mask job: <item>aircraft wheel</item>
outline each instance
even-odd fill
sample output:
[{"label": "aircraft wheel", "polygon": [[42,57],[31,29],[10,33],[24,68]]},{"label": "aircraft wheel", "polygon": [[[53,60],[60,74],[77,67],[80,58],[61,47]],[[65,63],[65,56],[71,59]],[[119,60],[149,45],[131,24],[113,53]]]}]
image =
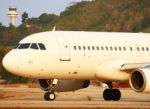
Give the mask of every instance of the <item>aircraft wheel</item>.
[{"label": "aircraft wheel", "polygon": [[110,101],[111,99],[111,89],[105,89],[103,93],[103,97],[105,101]]},{"label": "aircraft wheel", "polygon": [[112,100],[117,101],[119,101],[121,97],[121,93],[119,89],[113,89],[112,92]]},{"label": "aircraft wheel", "polygon": [[55,100],[55,93],[53,92],[46,92],[44,96],[44,99],[48,101],[52,101]]},{"label": "aircraft wheel", "polygon": [[103,93],[103,97],[105,101],[111,101],[109,100],[119,101],[121,97],[121,93],[120,90],[116,89],[105,89]]}]

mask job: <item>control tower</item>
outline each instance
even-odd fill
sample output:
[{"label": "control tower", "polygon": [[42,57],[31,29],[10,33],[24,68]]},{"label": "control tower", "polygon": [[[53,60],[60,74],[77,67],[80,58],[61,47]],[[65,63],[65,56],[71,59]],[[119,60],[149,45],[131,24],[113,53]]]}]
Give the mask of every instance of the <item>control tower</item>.
[{"label": "control tower", "polygon": [[16,26],[15,25],[16,16],[19,14],[17,12],[17,8],[15,7],[11,7],[13,6],[9,7],[9,10],[8,15],[10,18],[10,23],[12,26]]}]

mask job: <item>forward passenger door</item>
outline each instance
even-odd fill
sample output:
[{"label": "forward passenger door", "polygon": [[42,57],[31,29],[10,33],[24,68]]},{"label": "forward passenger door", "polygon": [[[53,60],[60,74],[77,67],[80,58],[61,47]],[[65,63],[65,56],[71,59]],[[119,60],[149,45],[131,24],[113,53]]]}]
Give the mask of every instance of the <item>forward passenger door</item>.
[{"label": "forward passenger door", "polygon": [[62,36],[63,37],[59,36],[57,38],[59,44],[60,50],[60,61],[70,61],[71,60],[70,55],[70,48],[66,37]]}]

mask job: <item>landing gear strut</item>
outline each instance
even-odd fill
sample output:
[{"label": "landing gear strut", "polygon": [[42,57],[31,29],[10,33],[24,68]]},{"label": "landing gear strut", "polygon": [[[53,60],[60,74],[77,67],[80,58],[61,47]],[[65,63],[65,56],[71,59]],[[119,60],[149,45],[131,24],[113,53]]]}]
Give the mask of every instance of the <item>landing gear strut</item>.
[{"label": "landing gear strut", "polygon": [[103,95],[104,100],[107,101],[114,100],[115,101],[119,101],[121,97],[121,93],[119,89],[113,89],[112,84],[112,82],[103,82],[107,84],[109,88],[104,90]]},{"label": "landing gear strut", "polygon": [[54,91],[53,90],[58,81],[57,79],[52,79],[54,80],[50,80],[48,81],[50,85],[49,86],[49,91],[44,94],[44,99],[48,101],[52,101],[55,100],[56,97]]}]

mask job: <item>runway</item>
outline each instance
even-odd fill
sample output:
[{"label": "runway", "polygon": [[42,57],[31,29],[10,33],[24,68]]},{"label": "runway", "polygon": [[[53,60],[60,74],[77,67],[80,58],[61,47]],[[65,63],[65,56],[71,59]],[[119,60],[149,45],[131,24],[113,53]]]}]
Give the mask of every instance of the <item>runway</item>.
[{"label": "runway", "polygon": [[46,109],[50,108],[55,109],[86,109],[84,108],[91,109],[112,109],[116,108],[121,109],[150,109],[150,94],[141,93],[137,93],[133,91],[130,89],[121,89],[122,95],[122,99],[119,101],[111,101],[107,102],[103,100],[102,95],[104,89],[96,86],[89,86],[88,88],[79,90],[74,92],[66,92],[56,93],[56,100],[54,101],[45,101],[43,97],[44,93],[41,89],[37,88],[0,88],[0,108],[3,109],[3,108],[8,109],[11,107],[11,109],[27,109],[25,108],[32,109]]}]

